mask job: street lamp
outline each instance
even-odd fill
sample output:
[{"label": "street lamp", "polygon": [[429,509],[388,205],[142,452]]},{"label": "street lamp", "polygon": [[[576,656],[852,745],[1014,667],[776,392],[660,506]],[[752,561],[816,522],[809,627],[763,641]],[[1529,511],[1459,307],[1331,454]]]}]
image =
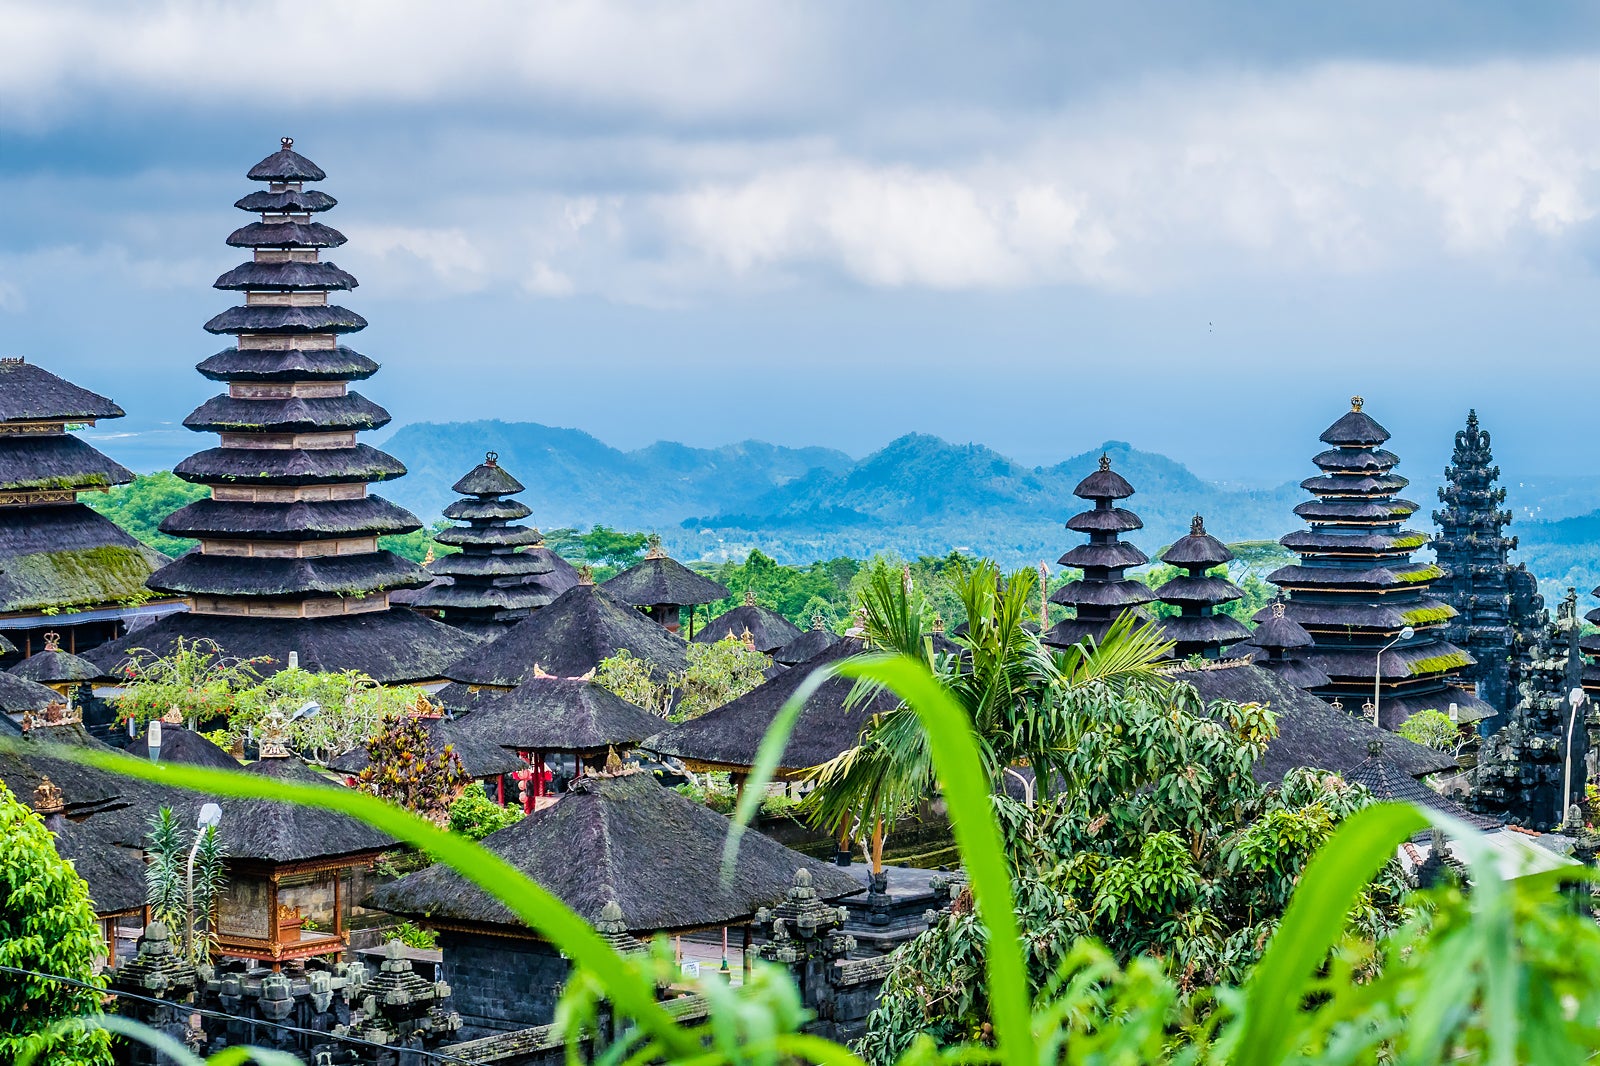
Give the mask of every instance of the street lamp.
[{"label": "street lamp", "polygon": [[1572,767],[1572,743],[1577,713],[1587,697],[1582,688],[1576,687],[1570,690],[1568,699],[1571,709],[1565,746],[1563,790],[1559,800],[1556,824],[1565,825],[1569,799],[1571,795],[1570,782]]},{"label": "street lamp", "polygon": [[148,723],[147,740],[147,745],[149,757],[152,762],[158,762],[162,741],[162,722],[158,719],[153,719]]},{"label": "street lamp", "polygon": [[1381,728],[1379,715],[1381,676],[1381,658],[1383,654],[1398,643],[1411,639],[1416,634],[1412,626],[1404,626],[1396,637],[1377,652],[1374,681],[1373,716],[1373,724]]},{"label": "street lamp", "polygon": [[186,881],[187,923],[185,942],[186,955],[192,963],[194,957],[193,943],[195,922],[194,903],[194,871],[197,852],[206,830],[220,824],[222,813],[220,806],[212,801],[202,805],[197,818],[197,830],[194,843],[188,856]]}]

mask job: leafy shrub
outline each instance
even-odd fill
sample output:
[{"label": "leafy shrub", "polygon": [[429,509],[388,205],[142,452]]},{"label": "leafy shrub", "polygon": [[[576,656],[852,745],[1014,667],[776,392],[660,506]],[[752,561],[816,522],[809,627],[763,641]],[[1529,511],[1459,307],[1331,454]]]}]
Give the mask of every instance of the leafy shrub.
[{"label": "leafy shrub", "polygon": [[450,804],[448,815],[448,826],[454,832],[460,833],[473,840],[480,840],[492,833],[516,823],[524,816],[522,810],[514,805],[502,806],[487,797],[481,788],[468,787],[459,797]]},{"label": "leafy shrub", "polygon": [[419,927],[408,920],[401,923],[390,931],[391,938],[396,939],[406,946],[418,950],[432,950],[437,948],[437,934],[432,931]]}]

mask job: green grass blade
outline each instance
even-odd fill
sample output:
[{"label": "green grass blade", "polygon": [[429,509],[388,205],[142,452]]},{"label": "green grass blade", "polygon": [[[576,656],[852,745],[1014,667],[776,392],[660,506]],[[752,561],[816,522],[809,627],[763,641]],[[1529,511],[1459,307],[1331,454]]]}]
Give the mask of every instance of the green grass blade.
[{"label": "green grass blade", "polygon": [[[278,780],[241,772],[146,761],[119,753],[69,746],[30,746],[28,750],[129,777],[224,797],[265,799],[322,808],[346,814],[418,848],[501,900],[529,927],[598,979],[616,1007],[681,1056],[697,1053],[700,1044],[656,1002],[653,982],[618,954],[581,918],[562,902],[497,855],[462,836],[441,830],[430,822],[368,794],[351,789]],[[17,751],[15,742],[0,747]]]}]

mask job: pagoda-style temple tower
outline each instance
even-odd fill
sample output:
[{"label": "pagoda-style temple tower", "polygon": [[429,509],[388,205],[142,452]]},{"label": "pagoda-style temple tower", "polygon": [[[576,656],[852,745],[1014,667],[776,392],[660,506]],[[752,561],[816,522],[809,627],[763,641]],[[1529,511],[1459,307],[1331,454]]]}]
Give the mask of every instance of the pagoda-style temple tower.
[{"label": "pagoda-style temple tower", "polygon": [[150,588],[192,597],[193,609],[96,653],[102,667],[135,646],[164,654],[178,638],[211,638],[232,655],[271,657],[270,669],[286,666],[292,654],[310,670],[361,670],[383,683],[428,681],[477,643],[474,637],[408,610],[391,609],[388,592],[427,584],[426,571],[378,546],[378,537],[421,528],[413,514],[369,492],[369,483],[400,477],[406,470],[397,459],[357,441],[358,432],[387,425],[389,413],[347,386],[375,374],[379,364],[342,344],[341,337],[366,327],[363,317],[328,302],[329,293],[355,288],[354,277],[319,257],[322,250],[344,245],[345,236],[312,217],[335,206],[333,197],[305,186],[326,176],[284,138],[282,149],[253,166],[247,176],[266,185],[234,205],[261,217],[229,234],[228,245],[251,250],[252,259],[218,277],[215,288],[244,294],[244,302],[205,323],[208,333],[236,335],[237,343],[199,364],[202,375],[225,384],[228,391],[204,403],[184,421],[191,430],[218,433],[220,443],[177,464],[177,476],[210,489],[210,495],[177,511],[162,523],[164,533],[196,539],[200,546],[150,577]]},{"label": "pagoda-style temple tower", "polygon": [[0,632],[24,657],[43,650],[46,630],[58,632],[65,651],[79,653],[121,635],[134,616],[171,613],[183,609],[181,596],[150,596],[144,581],[169,559],[145,546],[79,500],[79,494],[133,481],[133,473],[67,431],[69,426],[93,426],[98,420],[124,417],[124,411],[112,401],[19,358],[0,358]]},{"label": "pagoda-style temple tower", "polygon": [[[1591,702],[1591,710],[1600,702],[1600,634],[1581,637],[1580,648],[1586,657],[1581,678],[1581,683]],[[1587,612],[1584,617],[1590,623],[1600,627],[1600,607]],[[1590,592],[1593,597],[1600,597],[1600,586]]]},{"label": "pagoda-style temple tower", "polygon": [[1312,690],[1321,697],[1340,700],[1353,713],[1373,700],[1375,679],[1380,691],[1381,726],[1392,730],[1412,714],[1428,708],[1444,712],[1454,703],[1462,721],[1477,721],[1494,709],[1461,686],[1459,671],[1474,664],[1471,655],[1443,639],[1439,630],[1455,616],[1455,610],[1432,595],[1431,585],[1445,574],[1439,566],[1414,562],[1410,553],[1428,543],[1426,534],[1402,528],[1418,505],[1394,495],[1409,483],[1393,471],[1400,458],[1382,447],[1391,434],[1362,409],[1361,397],[1354,397],[1351,410],[1329,427],[1319,438],[1330,447],[1313,458],[1321,473],[1301,483],[1315,498],[1294,508],[1310,527],[1284,536],[1279,543],[1301,555],[1301,562],[1275,570],[1267,579],[1287,593],[1286,615],[1311,634],[1314,646],[1303,650],[1305,660],[1328,675],[1331,683]]},{"label": "pagoda-style temple tower", "polygon": [[1331,684],[1329,676],[1303,659],[1300,654],[1315,643],[1307,631],[1287,616],[1285,605],[1281,598],[1253,616],[1258,623],[1249,640],[1232,649],[1234,654],[1250,653],[1255,664],[1273,673],[1286,682],[1298,688],[1309,690],[1323,688]]},{"label": "pagoda-style temple tower", "polygon": [[1142,520],[1134,513],[1114,504],[1133,495],[1135,491],[1123,477],[1111,470],[1109,456],[1101,455],[1099,469],[1084,479],[1073,491],[1077,497],[1093,501],[1094,507],[1067,520],[1067,529],[1088,534],[1090,540],[1066,553],[1059,561],[1064,566],[1082,568],[1083,578],[1065,584],[1051,596],[1051,602],[1074,608],[1075,617],[1061,621],[1044,635],[1045,644],[1067,648],[1089,637],[1099,640],[1119,616],[1130,610],[1143,614],[1138,607],[1155,599],[1155,594],[1140,581],[1124,578],[1124,570],[1150,561],[1140,549],[1119,539],[1121,534],[1142,528]]},{"label": "pagoda-style temple tower", "polygon": [[1503,535],[1512,514],[1501,507],[1507,493],[1496,484],[1500,469],[1492,464],[1490,433],[1481,429],[1475,411],[1469,411],[1465,430],[1457,431],[1451,463],[1445,470],[1446,484],[1437,491],[1443,507],[1432,514],[1441,531],[1432,544],[1445,575],[1436,583],[1437,596],[1457,612],[1441,631],[1445,638],[1470,653],[1477,662],[1461,672],[1462,679],[1476,683],[1478,695],[1498,712],[1482,725],[1487,729],[1503,724],[1517,703],[1518,660],[1538,636],[1540,610],[1544,607],[1535,579],[1524,566],[1510,564],[1507,554],[1517,546],[1517,538]]},{"label": "pagoda-style temple tower", "polygon": [[1175,642],[1174,655],[1179,658],[1197,655],[1207,658],[1218,658],[1222,646],[1250,637],[1250,630],[1235,618],[1215,611],[1220,605],[1242,599],[1243,592],[1225,576],[1207,576],[1210,571],[1232,560],[1235,556],[1226,546],[1206,532],[1202,516],[1196,515],[1192,521],[1190,533],[1173,544],[1161,558],[1167,564],[1180,568],[1184,573],[1163,584],[1155,593],[1162,602],[1177,607],[1180,614],[1162,620],[1167,638]]},{"label": "pagoda-style temple tower", "polygon": [[524,491],[524,486],[498,465],[497,453],[490,451],[482,462],[451,487],[463,497],[445,507],[445,517],[465,524],[440,532],[436,538],[439,543],[462,549],[427,563],[427,571],[446,580],[434,583],[415,595],[410,604],[415,610],[437,611],[441,620],[473,634],[491,639],[555,598],[529,578],[552,573],[552,564],[541,556],[522,549],[542,544],[542,534],[534,527],[512,523],[531,514],[531,509],[521,502],[505,498]]}]

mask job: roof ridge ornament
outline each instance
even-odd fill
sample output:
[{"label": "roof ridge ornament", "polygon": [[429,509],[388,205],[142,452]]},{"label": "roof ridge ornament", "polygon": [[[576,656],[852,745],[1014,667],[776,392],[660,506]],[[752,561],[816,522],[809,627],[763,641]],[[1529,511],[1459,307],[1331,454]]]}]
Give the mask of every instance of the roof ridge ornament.
[{"label": "roof ridge ornament", "polygon": [[581,586],[595,586],[593,567],[587,562],[578,567],[578,584]]},{"label": "roof ridge ornament", "polygon": [[746,588],[744,595],[744,606],[749,607],[756,606],[756,597],[752,588]]},{"label": "roof ridge ornament", "polygon": [[1364,405],[1364,400],[1362,396],[1358,395],[1353,395],[1350,400],[1351,404],[1352,412],[1358,413],[1361,412]]},{"label": "roof ridge ornament", "polygon": [[646,542],[648,549],[644,558],[648,560],[656,560],[668,558],[668,554],[664,548],[659,534],[653,532],[648,535]]},{"label": "roof ridge ornament", "polygon": [[824,628],[825,622],[822,612],[818,609],[814,609],[811,618],[811,628],[815,631],[820,631]]},{"label": "roof ridge ornament", "polygon": [[1271,617],[1275,619],[1280,619],[1285,617],[1286,607],[1282,599],[1280,598],[1271,603]]},{"label": "roof ridge ornament", "polygon": [[65,808],[65,798],[61,789],[53,783],[48,775],[44,775],[33,791],[31,807],[42,816],[61,813]]},{"label": "roof ridge ornament", "polygon": [[497,451],[490,450],[485,453],[485,458],[484,465],[491,467],[496,467],[498,462],[498,455]]},{"label": "roof ridge ornament", "polygon": [[1190,534],[1193,536],[1206,535],[1206,531],[1203,516],[1197,514],[1191,519]]},{"label": "roof ridge ornament", "polygon": [[1111,467],[1111,461],[1108,454],[1103,453],[1099,458],[1099,470],[1104,471],[1110,471]]},{"label": "roof ridge ornament", "polygon": [[292,150],[294,143],[294,138],[286,136],[280,138],[280,141],[282,150]]},{"label": "roof ridge ornament", "polygon": [[48,631],[43,636],[45,644],[44,651],[49,652],[60,652],[60,634],[55,631]]}]

